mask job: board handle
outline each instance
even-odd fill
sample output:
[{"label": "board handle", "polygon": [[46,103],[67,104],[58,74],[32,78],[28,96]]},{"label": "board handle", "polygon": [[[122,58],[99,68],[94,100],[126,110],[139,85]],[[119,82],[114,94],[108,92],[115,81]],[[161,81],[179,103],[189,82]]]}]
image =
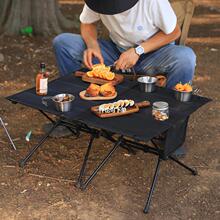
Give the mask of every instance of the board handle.
[{"label": "board handle", "polygon": [[75,74],[76,77],[82,77],[87,73],[80,71],[76,71]]},{"label": "board handle", "polygon": [[141,101],[143,102],[136,103],[136,107],[137,106],[140,108],[142,108],[150,106],[150,102],[148,101]]}]

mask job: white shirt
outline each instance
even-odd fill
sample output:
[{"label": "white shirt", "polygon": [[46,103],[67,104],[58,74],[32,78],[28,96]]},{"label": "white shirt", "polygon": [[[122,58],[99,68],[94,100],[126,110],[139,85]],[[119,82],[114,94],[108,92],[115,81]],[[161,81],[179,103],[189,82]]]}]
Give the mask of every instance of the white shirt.
[{"label": "white shirt", "polygon": [[125,49],[138,45],[152,37],[156,33],[160,30],[164,32],[165,34],[169,34],[174,31],[177,23],[177,19],[175,14],[168,0],[139,0],[132,8],[124,12],[118,14],[112,15],[106,15],[97,13],[91,9],[85,4],[82,12],[80,18],[81,23],[89,24],[101,20],[108,30],[109,31],[111,40],[117,45]]}]

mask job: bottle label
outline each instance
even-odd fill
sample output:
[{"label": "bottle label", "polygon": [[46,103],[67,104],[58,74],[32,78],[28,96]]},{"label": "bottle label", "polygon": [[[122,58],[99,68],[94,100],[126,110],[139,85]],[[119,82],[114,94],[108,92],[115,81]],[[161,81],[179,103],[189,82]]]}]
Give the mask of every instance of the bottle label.
[{"label": "bottle label", "polygon": [[47,94],[48,90],[48,78],[44,79],[40,79],[40,84],[39,93],[43,94]]}]

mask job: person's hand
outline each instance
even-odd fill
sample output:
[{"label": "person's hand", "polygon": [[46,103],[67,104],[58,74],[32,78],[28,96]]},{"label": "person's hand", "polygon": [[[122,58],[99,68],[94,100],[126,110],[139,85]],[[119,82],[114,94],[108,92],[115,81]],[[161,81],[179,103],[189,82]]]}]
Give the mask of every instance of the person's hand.
[{"label": "person's hand", "polygon": [[104,62],[104,60],[102,56],[101,52],[99,48],[87,48],[84,52],[84,63],[86,66],[87,67],[90,69],[92,69],[93,64],[92,62],[92,58],[94,57],[98,58],[98,59],[102,65]]},{"label": "person's hand", "polygon": [[137,62],[139,58],[139,57],[138,53],[137,55],[134,48],[131,48],[121,54],[119,58],[115,63],[116,70],[120,70],[118,69],[124,70],[132,68]]}]

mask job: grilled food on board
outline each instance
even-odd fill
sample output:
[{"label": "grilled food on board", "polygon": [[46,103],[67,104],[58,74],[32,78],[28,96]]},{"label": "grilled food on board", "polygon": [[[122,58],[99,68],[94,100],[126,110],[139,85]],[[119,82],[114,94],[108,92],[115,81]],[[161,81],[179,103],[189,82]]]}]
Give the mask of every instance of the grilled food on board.
[{"label": "grilled food on board", "polygon": [[115,73],[114,73],[110,71],[110,67],[106,66],[103,64],[96,64],[95,66],[94,64],[92,70],[87,72],[87,76],[93,78],[98,78],[108,80],[110,81],[114,79],[115,77]]},{"label": "grilled food on board", "polygon": [[115,87],[110,83],[107,83],[101,86],[91,83],[89,87],[87,88],[86,92],[86,96],[89,97],[95,97],[100,95],[104,97],[111,97],[115,95],[116,93]]}]

